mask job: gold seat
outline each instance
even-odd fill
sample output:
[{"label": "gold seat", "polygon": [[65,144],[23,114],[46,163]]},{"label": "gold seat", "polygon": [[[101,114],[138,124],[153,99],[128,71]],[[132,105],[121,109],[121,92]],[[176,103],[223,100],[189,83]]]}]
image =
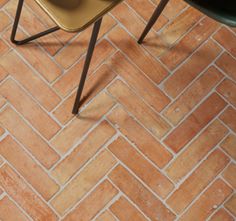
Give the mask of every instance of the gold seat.
[{"label": "gold seat", "polygon": [[123,0],[35,0],[41,7],[61,29],[70,32],[77,32],[82,30],[86,28],[109,11],[120,2]]}]

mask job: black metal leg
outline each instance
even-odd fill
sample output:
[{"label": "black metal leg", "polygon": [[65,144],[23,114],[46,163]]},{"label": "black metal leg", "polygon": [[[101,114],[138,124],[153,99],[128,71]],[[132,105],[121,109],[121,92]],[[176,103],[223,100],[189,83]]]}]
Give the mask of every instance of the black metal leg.
[{"label": "black metal leg", "polygon": [[166,6],[169,1],[170,0],[161,0],[161,1],[154,12],[150,19],[141,36],[138,41],[139,44],[142,44],[143,41],[146,36],[157,20]]},{"label": "black metal leg", "polygon": [[78,114],[79,109],[80,105],[80,101],[86,78],[89,68],[93,53],[97,39],[101,24],[102,20],[102,18],[99,19],[99,20],[95,22],[92,33],[88,49],[84,65],[80,81],[74,105],[72,112],[74,114]]},{"label": "black metal leg", "polygon": [[22,45],[38,38],[44,36],[48,34],[56,31],[60,29],[58,26],[51,28],[45,31],[32,36],[20,41],[16,40],[15,39],[16,34],[19,22],[22,9],[24,1],[25,0],[19,0],[18,3],[17,9],[13,26],[11,36],[11,42],[17,45]]}]

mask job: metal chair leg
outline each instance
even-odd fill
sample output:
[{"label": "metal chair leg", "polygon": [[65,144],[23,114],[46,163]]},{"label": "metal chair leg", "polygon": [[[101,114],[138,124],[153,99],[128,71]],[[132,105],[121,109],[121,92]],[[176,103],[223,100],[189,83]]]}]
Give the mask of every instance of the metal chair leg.
[{"label": "metal chair leg", "polygon": [[80,81],[74,105],[72,112],[74,115],[78,114],[80,105],[80,101],[85,82],[89,68],[93,53],[97,39],[101,24],[102,20],[102,18],[99,19],[99,20],[95,22],[92,33],[88,49],[84,65]]},{"label": "metal chair leg", "polygon": [[25,0],[19,0],[17,8],[14,22],[11,35],[11,42],[17,45],[22,45],[27,43],[31,41],[46,35],[50,33],[54,32],[60,29],[58,26],[54,27],[40,33],[34,35],[25,39],[19,41],[15,39],[16,34],[20,18],[24,1]]},{"label": "metal chair leg", "polygon": [[154,12],[150,19],[141,36],[138,41],[139,44],[142,44],[143,41],[146,36],[157,20],[166,6],[169,1],[170,0],[161,0],[161,1]]}]

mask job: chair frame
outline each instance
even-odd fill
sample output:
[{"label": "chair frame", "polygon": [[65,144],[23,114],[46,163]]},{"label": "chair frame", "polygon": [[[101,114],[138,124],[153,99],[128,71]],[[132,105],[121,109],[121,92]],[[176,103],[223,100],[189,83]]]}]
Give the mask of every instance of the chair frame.
[{"label": "chair frame", "polygon": [[[76,115],[79,113],[79,109],[81,105],[81,98],[85,82],[89,68],[94,50],[102,21],[102,17],[100,17],[94,24],[94,25],[90,40],[84,65],[80,80],[79,86],[77,92],[76,97],[72,111],[72,114]],[[16,35],[22,10],[24,2],[24,0],[18,0],[18,4],[14,21],[11,36],[10,38],[12,43],[16,45],[23,45],[29,42],[49,34],[61,29],[59,26],[56,26],[44,31],[29,37],[22,40],[16,40]]]}]

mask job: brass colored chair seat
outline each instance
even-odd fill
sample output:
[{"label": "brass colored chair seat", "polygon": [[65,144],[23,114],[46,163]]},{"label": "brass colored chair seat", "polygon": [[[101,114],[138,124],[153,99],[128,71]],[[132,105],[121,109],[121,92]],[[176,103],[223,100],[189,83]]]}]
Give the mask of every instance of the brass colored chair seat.
[{"label": "brass colored chair seat", "polygon": [[62,29],[68,32],[78,32],[85,29],[90,25],[94,23],[97,19],[101,17],[109,11],[115,6],[123,0],[35,0],[47,13],[56,24]]}]

